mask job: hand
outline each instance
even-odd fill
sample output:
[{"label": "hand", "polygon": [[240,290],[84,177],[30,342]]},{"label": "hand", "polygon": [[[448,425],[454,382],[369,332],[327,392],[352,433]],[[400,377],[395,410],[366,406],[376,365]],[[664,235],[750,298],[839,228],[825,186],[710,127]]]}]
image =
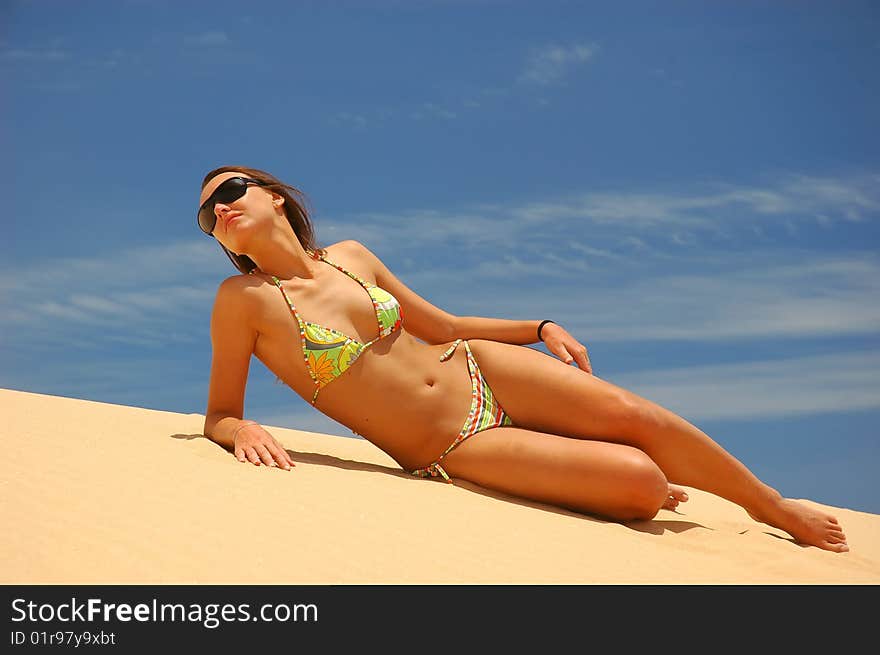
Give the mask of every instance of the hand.
[{"label": "hand", "polygon": [[571,364],[574,360],[580,369],[587,373],[592,374],[592,369],[587,349],[563,328],[555,323],[546,323],[541,332],[542,338],[549,351],[557,356],[566,364]]},{"label": "hand", "polygon": [[255,422],[245,422],[237,427],[233,435],[234,456],[241,462],[247,460],[258,466],[262,463],[270,467],[280,467],[289,471],[295,464],[286,451],[265,429]]}]

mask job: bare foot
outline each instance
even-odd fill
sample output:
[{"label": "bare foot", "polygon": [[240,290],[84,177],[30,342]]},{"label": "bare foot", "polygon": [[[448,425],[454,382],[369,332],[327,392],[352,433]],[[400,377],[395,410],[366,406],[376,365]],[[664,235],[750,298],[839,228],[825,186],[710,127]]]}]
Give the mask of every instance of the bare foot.
[{"label": "bare foot", "polygon": [[679,503],[680,502],[685,502],[688,500],[688,496],[684,489],[675,485],[669,484],[668,495],[666,501],[662,507],[664,509],[675,510]]},{"label": "bare foot", "polygon": [[849,551],[844,532],[834,517],[822,511],[811,508],[793,499],[780,498],[775,504],[762,513],[747,510],[750,516],[757,521],[765,523],[783,530],[791,534],[798,543],[809,545],[836,552],[845,552]]}]

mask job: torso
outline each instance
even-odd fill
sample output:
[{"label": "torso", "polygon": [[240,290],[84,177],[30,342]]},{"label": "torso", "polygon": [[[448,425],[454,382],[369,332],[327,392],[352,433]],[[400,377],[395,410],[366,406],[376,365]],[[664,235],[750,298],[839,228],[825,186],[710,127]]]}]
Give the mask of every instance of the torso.
[{"label": "torso", "polygon": [[[405,314],[402,328],[375,342],[361,354],[348,370],[320,390],[315,406],[323,413],[375,444],[408,470],[423,466],[432,461],[455,439],[469,409],[471,390],[464,349],[459,347],[448,361],[441,362],[440,357],[450,344],[426,345],[407,332]],[[269,275],[257,272],[249,276],[248,291],[256,301],[251,304],[258,335],[253,354],[271,371],[306,401],[311,402],[316,386],[305,364],[298,325],[283,296]],[[327,263],[322,263],[314,280],[286,280],[280,281],[302,320],[330,327],[364,343],[373,340],[380,331],[369,294],[358,282]],[[377,284],[374,276],[352,252],[338,243],[326,248],[326,257],[371,284]]]}]

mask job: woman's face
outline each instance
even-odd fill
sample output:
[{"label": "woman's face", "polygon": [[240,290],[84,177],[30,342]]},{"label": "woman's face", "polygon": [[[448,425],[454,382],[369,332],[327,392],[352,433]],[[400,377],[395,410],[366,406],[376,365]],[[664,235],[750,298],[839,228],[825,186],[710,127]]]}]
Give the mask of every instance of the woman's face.
[{"label": "woman's face", "polygon": [[[248,185],[244,195],[231,203],[216,202],[213,210],[216,217],[216,223],[212,235],[224,246],[231,251],[240,254],[246,252],[247,243],[255,231],[272,225],[277,215],[277,209],[283,202],[283,197],[278,194],[274,194],[267,189],[254,185]],[[233,177],[251,177],[245,173],[229,171],[217,175],[208,182],[200,194],[199,207],[203,204],[223,182]]]}]

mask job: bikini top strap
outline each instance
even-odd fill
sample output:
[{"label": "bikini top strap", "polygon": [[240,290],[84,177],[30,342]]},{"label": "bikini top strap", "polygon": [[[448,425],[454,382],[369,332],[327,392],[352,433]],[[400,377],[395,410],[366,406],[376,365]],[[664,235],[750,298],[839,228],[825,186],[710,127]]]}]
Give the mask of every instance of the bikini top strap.
[{"label": "bikini top strap", "polygon": [[344,268],[340,265],[335,263],[328,259],[323,255],[319,255],[319,259],[332,266],[336,268],[350,277],[356,281],[362,286],[369,291],[371,285],[361,278],[360,277]]},{"label": "bikini top strap", "polygon": [[298,324],[302,325],[302,320],[299,315],[296,309],[294,304],[291,299],[286,292],[281,283],[280,279],[273,275],[270,275],[273,281],[279,289],[297,321]]}]

